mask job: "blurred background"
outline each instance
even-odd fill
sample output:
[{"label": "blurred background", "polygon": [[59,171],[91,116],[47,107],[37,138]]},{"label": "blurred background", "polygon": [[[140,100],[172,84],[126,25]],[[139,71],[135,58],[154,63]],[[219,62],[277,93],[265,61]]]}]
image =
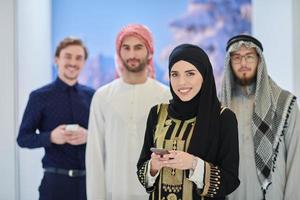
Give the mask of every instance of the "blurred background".
[{"label": "blurred background", "polygon": [[129,23],[141,23],[147,25],[153,33],[155,45],[155,52],[154,57],[157,79],[167,85],[168,80],[167,71],[167,59],[170,52],[177,44],[187,42],[199,45],[206,50],[211,59],[218,89],[222,76],[226,41],[233,35],[241,33],[247,33],[252,34],[262,42],[269,72],[273,79],[283,88],[291,91],[299,97],[300,91],[300,67],[300,36],[300,1],[294,0],[193,0],[163,0],[141,1],[135,0],[119,1],[79,0],[75,1],[67,0],[0,0],[0,49],[1,69],[0,90],[2,94],[0,100],[0,132],[1,136],[0,145],[0,200],[29,200],[38,199],[38,188],[42,175],[41,158],[43,154],[43,149],[28,150],[19,148],[16,143],[16,137],[21,118],[30,92],[52,81],[56,76],[56,67],[53,62],[54,50],[58,42],[67,36],[76,36],[82,38],[87,45],[90,55],[79,81],[96,88],[114,79],[115,71],[114,59],[115,49],[115,39],[118,32],[123,26]]},{"label": "blurred background", "polygon": [[[251,33],[251,0],[187,0],[181,1],[167,0],[161,1],[157,0],[146,2],[134,0],[128,0],[125,2],[121,2],[114,0],[104,3],[100,1],[92,0],[88,2],[81,0],[74,2],[70,0],[54,0],[51,5],[52,9],[51,16],[51,22],[52,52],[54,52],[57,44],[67,35],[74,35],[82,38],[86,43],[91,55],[88,60],[85,68],[80,78],[81,82],[95,88],[109,82],[115,78],[115,67],[114,63],[115,43],[116,36],[122,27],[129,23],[139,23],[148,26],[153,33],[155,49],[154,60],[156,72],[156,78],[162,82],[168,84],[168,79],[167,60],[172,49],[179,44],[184,43],[192,43],[200,46],[205,49],[211,59],[218,88],[219,88],[223,69],[223,60],[225,52],[226,42],[230,37],[239,33]],[[56,66],[53,64],[53,77],[56,78]]]}]

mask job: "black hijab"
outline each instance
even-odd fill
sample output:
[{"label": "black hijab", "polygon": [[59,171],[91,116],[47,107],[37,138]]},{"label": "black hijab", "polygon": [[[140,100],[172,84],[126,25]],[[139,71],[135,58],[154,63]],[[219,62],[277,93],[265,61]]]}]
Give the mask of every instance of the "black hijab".
[{"label": "black hijab", "polygon": [[170,82],[170,88],[173,98],[170,102],[169,110],[168,110],[171,117],[183,120],[189,119],[196,116],[196,122],[193,135],[188,150],[188,152],[201,158],[208,161],[214,161],[218,145],[212,145],[219,135],[220,117],[220,103],[218,99],[215,84],[212,67],[209,59],[207,55],[200,47],[189,44],[183,44],[176,47],[169,56],[169,77],[170,75],[171,69],[175,63],[181,60],[188,62],[194,65],[201,74],[203,78],[202,86],[198,94],[189,101],[185,102],[181,101],[174,91]]}]

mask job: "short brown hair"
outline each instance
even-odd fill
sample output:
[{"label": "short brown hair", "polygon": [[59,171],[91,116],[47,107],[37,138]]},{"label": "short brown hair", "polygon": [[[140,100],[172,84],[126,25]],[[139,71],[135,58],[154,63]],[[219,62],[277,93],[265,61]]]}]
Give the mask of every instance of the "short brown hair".
[{"label": "short brown hair", "polygon": [[87,60],[88,56],[88,52],[86,47],[82,40],[78,38],[74,37],[67,37],[63,39],[58,45],[55,52],[55,57],[59,57],[61,51],[65,48],[72,45],[77,45],[82,47],[84,51],[85,55],[85,60]]}]

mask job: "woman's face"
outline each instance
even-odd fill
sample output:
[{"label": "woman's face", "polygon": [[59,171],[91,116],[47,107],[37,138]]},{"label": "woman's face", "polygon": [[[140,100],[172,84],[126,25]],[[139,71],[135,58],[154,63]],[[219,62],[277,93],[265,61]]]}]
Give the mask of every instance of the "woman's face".
[{"label": "woman's face", "polygon": [[203,78],[201,74],[194,65],[188,62],[181,60],[180,60],[173,65],[171,69],[170,76],[170,80],[173,90],[178,97],[183,101],[188,101],[190,100],[197,95],[201,88],[203,82]]}]

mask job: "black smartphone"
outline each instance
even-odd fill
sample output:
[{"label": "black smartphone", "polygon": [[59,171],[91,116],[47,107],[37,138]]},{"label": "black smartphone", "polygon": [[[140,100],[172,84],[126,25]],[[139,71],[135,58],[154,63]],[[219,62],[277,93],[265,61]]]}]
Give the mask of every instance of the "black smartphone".
[{"label": "black smartphone", "polygon": [[149,149],[154,153],[163,156],[161,155],[169,154],[169,151],[165,149],[157,148],[152,147],[152,148]]}]

